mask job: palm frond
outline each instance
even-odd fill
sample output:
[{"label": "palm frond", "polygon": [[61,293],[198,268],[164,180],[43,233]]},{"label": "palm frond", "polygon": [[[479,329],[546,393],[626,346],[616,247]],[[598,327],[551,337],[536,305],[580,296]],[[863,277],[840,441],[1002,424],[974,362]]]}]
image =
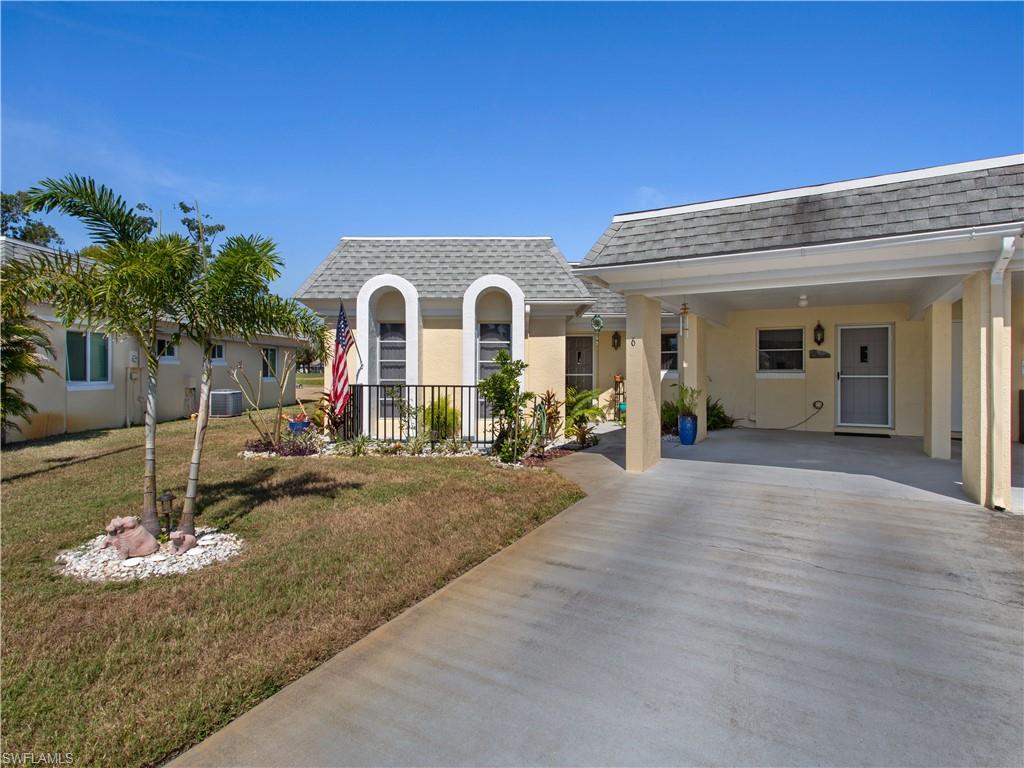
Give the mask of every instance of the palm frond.
[{"label": "palm frond", "polygon": [[58,210],[81,220],[96,241],[100,243],[141,241],[150,233],[151,225],[149,221],[135,213],[120,196],[104,185],[97,185],[92,178],[70,174],[62,179],[46,178],[27,192],[28,209],[48,212]]}]

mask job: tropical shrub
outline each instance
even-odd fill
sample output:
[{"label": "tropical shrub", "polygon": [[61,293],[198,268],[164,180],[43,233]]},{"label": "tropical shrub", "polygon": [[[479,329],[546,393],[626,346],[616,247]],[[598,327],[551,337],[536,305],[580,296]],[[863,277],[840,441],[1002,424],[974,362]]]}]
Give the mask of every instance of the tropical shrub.
[{"label": "tropical shrub", "polygon": [[662,432],[667,434],[670,433],[675,434],[678,430],[678,421],[679,411],[678,404],[674,401],[666,400],[662,402],[661,411],[661,424]]},{"label": "tropical shrub", "polygon": [[543,430],[542,441],[544,448],[556,439],[562,427],[562,409],[566,402],[559,400],[554,390],[546,390],[538,400],[536,406],[543,415]]},{"label": "tropical shrub", "polygon": [[700,399],[703,395],[703,391],[695,387],[673,384],[672,386],[678,387],[678,393],[676,403],[679,416],[696,416]]},{"label": "tropical shrub", "polygon": [[416,456],[424,454],[430,446],[430,435],[420,434],[408,439],[405,445],[405,450],[408,455]]},{"label": "tropical shrub", "polygon": [[30,375],[42,382],[44,372],[56,370],[46,363],[44,355],[53,355],[53,349],[43,323],[27,308],[34,289],[35,274],[32,266],[11,260],[0,267],[0,306],[2,310],[0,321],[0,414],[0,432],[6,433],[10,429],[20,431],[20,427],[11,420],[15,418],[27,419],[38,409],[27,401],[18,384]]},{"label": "tropical shrub", "polygon": [[438,441],[445,440],[460,435],[461,415],[459,410],[450,401],[448,397],[445,395],[432,400],[419,409],[418,422],[421,429],[429,430],[429,433],[433,440]]},{"label": "tropical shrub", "polygon": [[735,419],[729,416],[719,398],[710,399],[710,397],[707,402],[707,430],[716,430],[734,427]]},{"label": "tropical shrub", "polygon": [[594,429],[590,422],[600,419],[603,415],[601,408],[595,403],[600,393],[600,389],[587,389],[583,390],[570,387],[566,394],[566,435],[575,440],[580,446],[584,447],[594,441]]}]

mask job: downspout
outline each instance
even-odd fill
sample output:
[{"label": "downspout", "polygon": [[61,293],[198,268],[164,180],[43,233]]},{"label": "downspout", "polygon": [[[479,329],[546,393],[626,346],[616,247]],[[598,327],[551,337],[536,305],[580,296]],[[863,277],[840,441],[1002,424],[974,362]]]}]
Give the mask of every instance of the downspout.
[{"label": "downspout", "polygon": [[[1000,443],[1000,432],[993,428],[996,417],[996,400],[1002,396],[997,390],[997,381],[1000,372],[997,358],[1005,330],[1005,320],[1009,307],[1005,306],[1003,285],[1005,278],[1005,273],[1016,248],[1016,237],[1010,236],[1002,238],[1002,247],[999,255],[992,267],[990,279],[990,302],[988,368],[987,374],[988,384],[988,435],[989,439],[986,486],[987,500],[993,509],[1002,510],[1007,499],[997,498],[995,464],[1002,451]],[[1001,325],[999,334],[997,339],[994,320],[997,315],[997,309]]]}]

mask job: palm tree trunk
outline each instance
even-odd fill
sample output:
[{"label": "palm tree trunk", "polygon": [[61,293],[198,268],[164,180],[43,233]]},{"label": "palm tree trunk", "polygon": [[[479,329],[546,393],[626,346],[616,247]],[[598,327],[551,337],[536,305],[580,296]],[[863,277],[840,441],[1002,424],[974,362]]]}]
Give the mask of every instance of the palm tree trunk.
[{"label": "palm tree trunk", "polygon": [[157,359],[151,355],[147,355],[147,391],[144,416],[145,434],[144,498],[141,526],[154,536],[158,536],[160,532],[156,506],[156,421]]},{"label": "palm tree trunk", "polygon": [[210,356],[204,357],[200,389],[199,406],[191,460],[182,514],[177,529],[188,534],[195,535],[195,518],[201,458],[204,445],[205,435],[209,418],[209,400],[212,387],[212,362]]}]

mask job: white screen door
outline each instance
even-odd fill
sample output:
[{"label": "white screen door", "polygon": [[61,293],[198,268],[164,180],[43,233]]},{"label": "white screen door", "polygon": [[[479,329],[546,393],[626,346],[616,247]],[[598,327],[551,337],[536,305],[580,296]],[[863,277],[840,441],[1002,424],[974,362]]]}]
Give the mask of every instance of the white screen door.
[{"label": "white screen door", "polygon": [[839,356],[837,396],[839,401],[839,425],[886,427],[892,426],[891,349],[891,326],[843,326],[839,328]]}]

